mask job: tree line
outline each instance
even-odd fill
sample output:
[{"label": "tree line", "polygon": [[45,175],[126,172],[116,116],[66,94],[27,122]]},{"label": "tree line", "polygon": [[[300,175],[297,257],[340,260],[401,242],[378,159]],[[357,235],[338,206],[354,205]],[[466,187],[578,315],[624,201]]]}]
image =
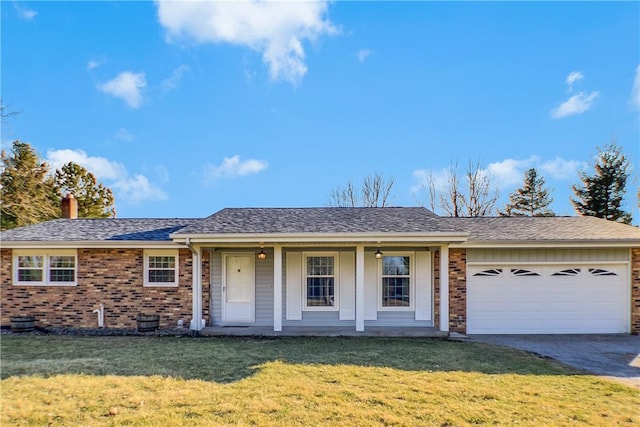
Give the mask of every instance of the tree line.
[{"label": "tree line", "polygon": [[[112,190],[98,182],[95,176],[85,168],[70,161],[52,173],[47,163],[41,160],[33,148],[27,143],[14,141],[10,153],[2,151],[0,155],[0,226],[2,230],[33,224],[61,217],[60,201],[65,194],[73,194],[78,203],[78,216],[82,218],[107,218],[116,216]],[[501,216],[555,216],[550,207],[553,200],[543,178],[534,167],[524,172],[523,185],[510,194],[508,203],[501,209],[496,208],[499,192],[491,177],[479,162],[469,162],[464,174],[459,175],[457,162],[451,165],[447,174],[447,181],[443,188],[437,187],[433,175],[428,175],[424,186],[427,196],[427,207],[440,214],[455,217],[476,217],[497,214]],[[582,183],[572,186],[574,196],[570,200],[578,215],[593,216],[624,223],[631,223],[632,215],[621,208],[629,175],[630,161],[614,141],[603,147],[598,147],[593,173],[581,171],[577,174]],[[383,207],[392,206],[394,179],[377,172],[372,175],[365,177],[359,186],[350,181],[343,187],[335,187],[330,194],[329,207]]]},{"label": "tree line", "polygon": [[41,160],[30,144],[14,140],[9,154],[3,149],[0,155],[0,201],[0,226],[2,230],[33,224],[61,217],[60,199],[67,194],[73,194],[78,203],[78,218],[103,218],[116,217],[113,192],[97,180],[93,174],[83,167],[72,162],[67,163],[52,173],[47,163]]},{"label": "tree line", "polygon": [[[555,216],[550,207],[553,200],[543,178],[535,168],[528,169],[524,174],[522,186],[509,195],[509,202],[501,209],[495,207],[500,194],[490,175],[482,166],[480,162],[470,162],[462,176],[458,171],[458,165],[456,161],[449,167],[445,186],[438,186],[432,173],[429,173],[423,186],[427,196],[426,208],[450,217],[471,217],[488,216],[496,213],[501,216]],[[630,172],[630,162],[617,143],[613,141],[598,148],[593,173],[581,171],[577,174],[582,183],[571,186],[575,197],[570,197],[570,201],[577,214],[584,216],[592,216],[629,224],[632,220],[632,215],[621,208]],[[330,192],[329,206],[340,207],[386,207],[392,204],[394,179],[377,172],[364,179],[359,188],[350,181],[345,186],[335,188]],[[637,195],[640,200],[640,187]]]}]

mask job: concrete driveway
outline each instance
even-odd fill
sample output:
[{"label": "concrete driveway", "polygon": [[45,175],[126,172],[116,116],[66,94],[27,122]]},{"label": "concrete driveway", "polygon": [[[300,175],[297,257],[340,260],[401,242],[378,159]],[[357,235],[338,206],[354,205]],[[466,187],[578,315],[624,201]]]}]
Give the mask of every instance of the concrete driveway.
[{"label": "concrete driveway", "polygon": [[595,334],[593,335],[470,335],[469,337],[472,341],[510,347],[552,358],[568,365],[587,372],[612,379],[640,388],[640,336],[635,336],[623,334]]}]

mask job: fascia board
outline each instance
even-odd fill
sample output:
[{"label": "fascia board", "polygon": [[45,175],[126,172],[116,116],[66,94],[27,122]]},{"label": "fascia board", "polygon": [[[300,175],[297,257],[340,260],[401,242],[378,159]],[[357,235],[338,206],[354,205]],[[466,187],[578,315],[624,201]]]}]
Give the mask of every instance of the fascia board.
[{"label": "fascia board", "polygon": [[8,241],[0,242],[1,249],[29,249],[52,248],[135,248],[180,249],[188,246],[169,241],[133,241],[111,240],[106,240],[102,241]]},{"label": "fascia board", "polygon": [[189,240],[192,244],[199,243],[322,243],[347,243],[351,242],[374,243],[391,243],[406,242],[410,243],[431,242],[457,242],[461,243],[466,241],[469,233],[436,232],[423,234],[409,233],[387,233],[373,234],[351,233],[273,233],[207,234],[192,234],[188,235],[178,234],[169,235],[176,242],[185,242]]},{"label": "fascia board", "polygon": [[635,248],[640,247],[640,240],[635,239],[625,240],[611,240],[603,239],[601,240],[595,239],[583,240],[522,240],[518,241],[514,240],[502,241],[469,241],[461,243],[455,243],[450,246],[453,248],[492,248],[496,249],[501,248],[549,248],[568,247],[579,248],[596,247],[601,248],[605,247],[616,248]]}]

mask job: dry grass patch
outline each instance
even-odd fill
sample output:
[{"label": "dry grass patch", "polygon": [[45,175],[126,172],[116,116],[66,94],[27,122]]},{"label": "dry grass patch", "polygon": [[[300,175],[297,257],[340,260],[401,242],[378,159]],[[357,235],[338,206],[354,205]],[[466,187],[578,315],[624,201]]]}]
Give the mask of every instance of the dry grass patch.
[{"label": "dry grass patch", "polygon": [[41,337],[2,337],[2,425],[374,425],[499,425],[516,423],[527,425],[631,425],[640,421],[636,410],[640,403],[636,389],[578,374],[569,368],[516,351],[470,343],[452,343],[440,340],[396,339],[291,338],[270,340],[113,337],[93,338]]}]

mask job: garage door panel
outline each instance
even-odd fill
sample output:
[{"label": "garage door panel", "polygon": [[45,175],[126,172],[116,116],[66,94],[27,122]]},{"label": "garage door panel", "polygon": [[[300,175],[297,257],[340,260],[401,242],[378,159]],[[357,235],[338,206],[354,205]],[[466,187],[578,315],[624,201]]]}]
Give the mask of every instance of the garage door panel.
[{"label": "garage door panel", "polygon": [[516,266],[494,265],[470,268],[467,280],[468,286],[467,304],[468,312],[468,333],[628,333],[629,313],[628,302],[629,284],[625,274],[629,265],[600,265],[591,262],[589,265],[529,265],[522,267]]}]

